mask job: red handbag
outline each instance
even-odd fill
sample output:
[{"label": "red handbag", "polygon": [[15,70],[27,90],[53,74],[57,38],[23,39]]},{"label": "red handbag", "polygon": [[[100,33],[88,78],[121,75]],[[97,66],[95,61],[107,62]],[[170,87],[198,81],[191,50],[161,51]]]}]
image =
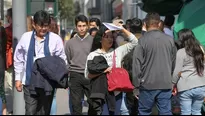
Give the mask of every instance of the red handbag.
[{"label": "red handbag", "polygon": [[110,73],[107,73],[108,87],[108,91],[115,91],[128,92],[132,92],[134,88],[134,87],[131,82],[129,76],[128,72],[125,69],[121,68],[116,68],[116,63],[115,56],[116,58],[115,52],[114,50],[113,59],[113,65],[112,69]]}]

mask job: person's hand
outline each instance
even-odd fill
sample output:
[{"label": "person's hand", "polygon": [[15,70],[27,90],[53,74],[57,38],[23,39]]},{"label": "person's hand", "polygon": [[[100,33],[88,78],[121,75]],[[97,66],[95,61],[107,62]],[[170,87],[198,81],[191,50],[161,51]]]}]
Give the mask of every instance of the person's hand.
[{"label": "person's hand", "polygon": [[138,101],[139,99],[138,95],[135,95],[135,97]]},{"label": "person's hand", "polygon": [[15,85],[16,89],[18,92],[22,92],[22,85],[21,81],[15,81]]},{"label": "person's hand", "polygon": [[116,26],[123,27],[123,24],[119,23],[115,25],[118,25]]},{"label": "person's hand", "polygon": [[181,70],[178,74],[178,77],[181,77]]},{"label": "person's hand", "polygon": [[115,25],[122,28],[123,30],[124,28],[122,23],[114,23],[114,25]]},{"label": "person's hand", "polygon": [[108,67],[104,72],[105,73],[110,73],[112,69],[112,67]]},{"label": "person's hand", "polygon": [[177,92],[177,88],[175,84],[172,89],[172,95],[175,96],[176,96],[178,91]]}]

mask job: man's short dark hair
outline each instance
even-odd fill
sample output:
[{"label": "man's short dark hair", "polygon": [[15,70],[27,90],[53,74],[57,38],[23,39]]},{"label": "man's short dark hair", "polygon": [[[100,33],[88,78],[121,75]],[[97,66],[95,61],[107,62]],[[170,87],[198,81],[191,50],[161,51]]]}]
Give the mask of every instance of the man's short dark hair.
[{"label": "man's short dark hair", "polygon": [[150,12],[152,13],[148,13],[146,16],[145,21],[147,27],[154,26],[158,26],[158,25],[160,22],[160,15],[159,14],[155,12]]},{"label": "man's short dark hair", "polygon": [[176,18],[172,15],[168,15],[166,16],[165,17],[164,24],[167,26],[171,27],[174,23],[175,19]]},{"label": "man's short dark hair", "polygon": [[127,25],[131,25],[132,21],[132,19],[127,19],[125,24]]},{"label": "man's short dark hair", "polygon": [[86,22],[84,23],[88,24],[88,18],[84,15],[79,15],[75,17],[75,24],[77,27],[78,22],[82,21],[80,22]]},{"label": "man's short dark hair", "polygon": [[11,17],[12,19],[12,8],[9,8],[7,11],[7,16]]},{"label": "man's short dark hair", "polygon": [[99,26],[101,26],[101,22],[100,19],[96,18],[92,18],[88,21],[91,22],[95,22],[97,26],[101,27]]},{"label": "man's short dark hair", "polygon": [[45,12],[47,11],[39,10],[41,11],[37,11],[34,15],[34,23],[40,26],[43,26],[45,24],[50,24],[51,23],[51,19],[49,13]]},{"label": "man's short dark hair", "polygon": [[94,27],[95,28],[91,28],[89,31],[90,36],[92,33],[92,32],[97,31],[98,31],[98,29]]},{"label": "man's short dark hair", "polygon": [[131,25],[130,26],[130,31],[135,34],[137,33],[141,33],[142,29],[142,24],[143,26],[142,20],[141,20],[137,18],[133,18],[132,21]]}]

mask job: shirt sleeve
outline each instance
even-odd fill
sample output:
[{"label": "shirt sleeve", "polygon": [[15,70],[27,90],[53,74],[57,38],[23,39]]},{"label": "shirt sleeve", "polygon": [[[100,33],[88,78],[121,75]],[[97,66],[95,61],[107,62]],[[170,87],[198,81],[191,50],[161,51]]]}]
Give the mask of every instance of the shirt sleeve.
[{"label": "shirt sleeve", "polygon": [[177,84],[178,81],[180,77],[178,75],[179,72],[182,71],[183,65],[183,55],[182,50],[180,50],[177,52],[176,59],[175,68],[173,74],[172,82],[173,84]]},{"label": "shirt sleeve", "polygon": [[116,43],[117,47],[122,46],[120,45],[124,45],[122,44],[126,41],[125,40],[122,36],[117,36],[116,41]]},{"label": "shirt sleeve", "polygon": [[172,74],[173,74],[176,62],[176,57],[177,49],[175,45],[173,45],[172,54]]},{"label": "shirt sleeve", "polygon": [[93,57],[90,53],[87,57],[85,68],[84,75],[86,79],[90,79],[88,77],[89,72],[87,66],[88,61],[93,59]]},{"label": "shirt sleeve", "polygon": [[23,34],[19,42],[16,47],[14,55],[14,68],[15,76],[15,80],[22,81],[22,79],[21,75],[24,70],[25,58],[26,51],[25,50],[24,40],[27,39],[28,39],[25,34]]},{"label": "shirt sleeve", "polygon": [[124,56],[130,52],[131,52],[132,49],[137,45],[138,45],[138,40],[132,33],[128,38],[128,43],[126,43],[126,44],[121,46],[116,49],[117,53],[122,55],[120,55],[122,59],[123,57],[124,59]]},{"label": "shirt sleeve", "polygon": [[69,42],[70,44],[70,40],[68,40],[65,45],[65,53],[67,60],[67,68],[69,69],[71,57],[71,52]]},{"label": "shirt sleeve", "polygon": [[141,78],[142,69],[140,68],[142,68],[143,58],[144,60],[143,55],[144,57],[143,53],[143,49],[141,45],[137,45],[134,50],[133,55],[132,71],[132,80],[133,80],[132,82],[135,88],[134,89],[134,95],[139,95],[139,90]]},{"label": "shirt sleeve", "polygon": [[59,36],[59,40],[58,38],[55,49],[55,54],[53,55],[58,56],[63,59],[66,63],[67,65],[66,55],[65,54],[64,45],[62,40]]}]

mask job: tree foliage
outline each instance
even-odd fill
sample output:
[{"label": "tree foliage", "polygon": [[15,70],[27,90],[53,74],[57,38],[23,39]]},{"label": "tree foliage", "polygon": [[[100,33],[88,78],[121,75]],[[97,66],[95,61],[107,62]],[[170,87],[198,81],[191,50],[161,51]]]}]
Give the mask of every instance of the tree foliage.
[{"label": "tree foliage", "polygon": [[74,7],[73,0],[58,0],[58,6],[60,14],[60,18],[63,19],[73,19],[73,18],[75,15],[74,11]]}]

